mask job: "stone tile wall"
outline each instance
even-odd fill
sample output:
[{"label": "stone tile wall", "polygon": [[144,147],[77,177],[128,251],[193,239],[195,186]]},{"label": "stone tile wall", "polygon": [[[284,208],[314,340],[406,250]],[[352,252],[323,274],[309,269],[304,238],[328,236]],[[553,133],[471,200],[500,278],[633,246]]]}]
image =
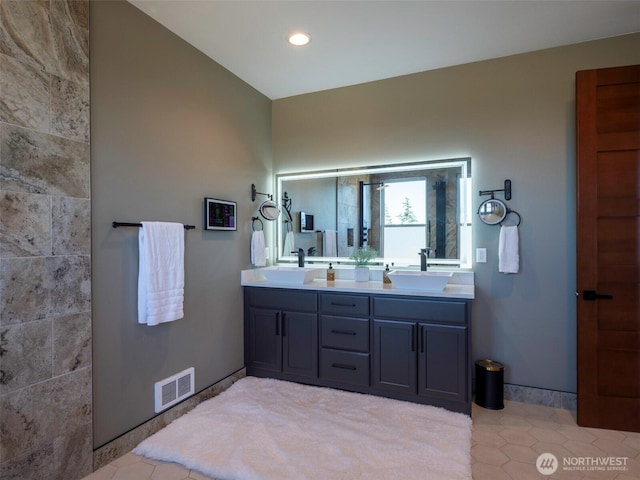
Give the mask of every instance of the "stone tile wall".
[{"label": "stone tile wall", "polygon": [[90,192],[89,109],[89,0],[0,0],[0,479],[11,479],[80,479],[92,471]]}]

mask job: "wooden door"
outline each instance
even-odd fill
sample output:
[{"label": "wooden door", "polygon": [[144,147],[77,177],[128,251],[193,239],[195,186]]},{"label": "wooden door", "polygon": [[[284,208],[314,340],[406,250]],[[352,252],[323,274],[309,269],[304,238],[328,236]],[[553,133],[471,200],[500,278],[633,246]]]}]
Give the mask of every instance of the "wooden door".
[{"label": "wooden door", "polygon": [[640,222],[638,217],[640,197],[640,65],[577,72],[576,79],[577,132],[577,252],[578,312],[577,337],[578,369],[578,425],[640,432],[640,331],[639,270]]}]

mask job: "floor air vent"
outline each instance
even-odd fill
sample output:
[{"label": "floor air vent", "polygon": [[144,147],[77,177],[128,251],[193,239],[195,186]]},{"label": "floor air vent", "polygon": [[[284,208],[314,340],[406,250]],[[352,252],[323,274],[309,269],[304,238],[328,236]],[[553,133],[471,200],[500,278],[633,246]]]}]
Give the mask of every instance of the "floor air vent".
[{"label": "floor air vent", "polygon": [[155,383],[155,412],[158,413],[192,395],[195,387],[194,382],[194,368],[191,367],[183,371],[172,376]]}]

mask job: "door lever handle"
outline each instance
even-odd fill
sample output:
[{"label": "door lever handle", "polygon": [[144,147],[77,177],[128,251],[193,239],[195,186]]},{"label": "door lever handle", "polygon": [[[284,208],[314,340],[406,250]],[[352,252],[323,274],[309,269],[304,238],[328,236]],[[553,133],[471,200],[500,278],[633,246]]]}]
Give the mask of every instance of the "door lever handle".
[{"label": "door lever handle", "polygon": [[586,300],[591,301],[599,299],[613,299],[613,295],[603,294],[598,294],[596,291],[592,290],[584,290],[583,293],[583,299]]}]

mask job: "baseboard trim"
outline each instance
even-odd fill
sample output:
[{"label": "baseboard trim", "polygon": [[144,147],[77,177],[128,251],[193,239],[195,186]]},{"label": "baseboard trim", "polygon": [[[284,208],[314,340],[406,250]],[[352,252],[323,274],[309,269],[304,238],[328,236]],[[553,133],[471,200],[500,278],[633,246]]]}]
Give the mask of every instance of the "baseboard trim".
[{"label": "baseboard trim", "polygon": [[504,384],[504,400],[516,401],[531,404],[541,405],[569,410],[575,413],[577,405],[577,394],[575,393],[552,390],[525,386],[512,384]]},{"label": "baseboard trim", "polygon": [[242,368],[233,374],[158,415],[150,420],[97,449],[93,453],[93,467],[94,471],[129,452],[145,439],[154,433],[160,430],[177,418],[191,410],[200,403],[217,395],[227,389],[238,380],[246,376],[246,369]]}]

